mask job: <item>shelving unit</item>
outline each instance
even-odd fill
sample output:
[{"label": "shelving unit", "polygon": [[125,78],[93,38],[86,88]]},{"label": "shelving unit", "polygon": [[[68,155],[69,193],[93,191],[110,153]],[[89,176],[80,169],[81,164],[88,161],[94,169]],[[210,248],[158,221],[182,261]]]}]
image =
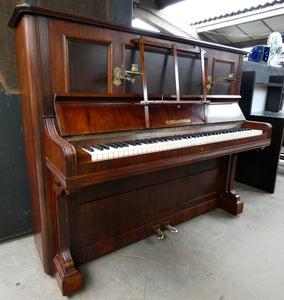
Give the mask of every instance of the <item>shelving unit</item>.
[{"label": "shelving unit", "polygon": [[277,112],[281,111],[283,106],[284,86],[284,76],[270,76],[269,78],[269,82],[267,85],[267,95],[266,100],[265,111],[268,111]]},{"label": "shelving unit", "polygon": [[250,151],[240,154],[238,158],[238,162],[236,170],[236,180],[245,184],[261,189],[270,193],[274,193],[276,179],[277,175],[283,140],[284,126],[284,112],[280,110],[283,108],[284,82],[284,75],[272,75],[268,76],[268,82],[255,81],[257,76],[255,71],[245,71],[242,75],[241,94],[242,98],[239,104],[247,120],[266,122],[272,124],[272,132],[271,145],[262,151]]}]

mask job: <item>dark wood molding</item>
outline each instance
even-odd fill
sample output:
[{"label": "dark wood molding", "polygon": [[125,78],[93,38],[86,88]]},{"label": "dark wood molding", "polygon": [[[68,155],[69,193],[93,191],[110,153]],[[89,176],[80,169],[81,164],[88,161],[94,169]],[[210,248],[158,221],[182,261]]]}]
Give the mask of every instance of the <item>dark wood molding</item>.
[{"label": "dark wood molding", "polygon": [[183,43],[190,44],[201,47],[208,47],[218,49],[225,51],[246,55],[248,52],[241,49],[236,48],[213,43],[190,39],[185,39],[180,37],[174,36],[170,36],[160,33],[154,33],[121,25],[123,24],[105,22],[99,19],[91,18],[66,12],[35,6],[24,4],[16,7],[10,20],[8,24],[9,28],[13,28],[17,26],[23,16],[29,14],[48,17],[55,18],[67,21],[91,25],[95,25],[99,27],[113,29],[131,33],[145,35],[149,37],[157,38],[167,40],[171,40],[177,42]]}]

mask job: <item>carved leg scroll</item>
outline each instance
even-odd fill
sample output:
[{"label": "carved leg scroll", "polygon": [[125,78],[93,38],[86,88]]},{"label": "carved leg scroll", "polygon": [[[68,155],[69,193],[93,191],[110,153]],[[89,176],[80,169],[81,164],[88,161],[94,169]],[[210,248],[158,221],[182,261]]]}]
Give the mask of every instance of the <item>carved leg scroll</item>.
[{"label": "carved leg scroll", "polygon": [[220,195],[219,202],[219,207],[228,212],[234,215],[240,214],[243,210],[243,203],[240,198],[240,197],[236,192],[233,187],[237,160],[237,154],[235,154],[228,157],[226,162],[224,161],[222,162],[221,171],[222,180],[221,181],[221,189],[219,195]]},{"label": "carved leg scroll", "polygon": [[56,201],[57,211],[57,221],[58,243],[58,252],[54,259],[55,275],[58,283],[63,295],[69,295],[74,292],[81,288],[81,275],[77,268],[76,268],[69,249],[70,245],[69,227],[69,203],[71,199],[67,199],[67,195],[63,189],[61,189],[60,183],[56,182],[54,184],[54,193]]}]

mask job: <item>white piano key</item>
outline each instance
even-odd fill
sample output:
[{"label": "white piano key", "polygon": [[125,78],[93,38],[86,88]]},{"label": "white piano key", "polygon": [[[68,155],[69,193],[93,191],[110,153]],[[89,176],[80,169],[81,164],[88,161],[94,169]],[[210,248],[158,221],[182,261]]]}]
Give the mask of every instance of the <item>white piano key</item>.
[{"label": "white piano key", "polygon": [[232,131],[209,135],[199,136],[195,136],[191,138],[185,138],[173,140],[163,141],[159,141],[152,143],[143,143],[140,145],[127,145],[129,146],[115,148],[111,147],[109,149],[99,150],[93,147],[88,147],[93,149],[95,151],[90,151],[83,147],[82,149],[87,152],[91,155],[92,161],[101,160],[113,159],[115,158],[129,156],[163,151],[181,148],[220,142],[232,140],[249,137],[261,135],[263,130],[250,129],[248,130],[240,130]]}]

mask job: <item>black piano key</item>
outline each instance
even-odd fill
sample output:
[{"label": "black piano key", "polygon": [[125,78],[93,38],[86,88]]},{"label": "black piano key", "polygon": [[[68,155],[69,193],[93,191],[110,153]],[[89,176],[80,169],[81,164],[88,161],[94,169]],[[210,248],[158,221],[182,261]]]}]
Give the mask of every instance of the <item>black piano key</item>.
[{"label": "black piano key", "polygon": [[112,143],[118,147],[118,148],[122,148],[123,146],[118,142],[116,142]]},{"label": "black piano key", "polygon": [[151,139],[147,139],[147,143],[149,144],[153,144],[155,142]]},{"label": "black piano key", "polygon": [[128,146],[128,145],[121,142],[114,142],[113,144],[117,146],[119,148],[129,147]]},{"label": "black piano key", "polygon": [[157,138],[153,138],[149,139],[151,143],[157,143],[158,142]]},{"label": "black piano key", "polygon": [[81,148],[91,152],[95,152],[93,151],[95,150],[87,146],[84,146]]},{"label": "black piano key", "polygon": [[137,146],[139,144],[137,142],[131,140],[123,142],[126,143],[129,145],[133,146]]},{"label": "black piano key", "polygon": [[156,143],[151,139],[146,139],[146,142],[149,144],[151,144]]},{"label": "black piano key", "polygon": [[124,142],[119,142],[125,147],[129,147],[129,144],[128,144]]},{"label": "black piano key", "polygon": [[97,144],[94,144],[90,146],[98,150],[103,151],[104,149],[105,148],[101,145]]},{"label": "black piano key", "polygon": [[116,142],[116,144],[120,147],[129,147],[129,145],[127,143],[123,142]]},{"label": "black piano key", "polygon": [[167,137],[169,141],[174,141],[176,139],[172,136],[168,136],[170,137]]},{"label": "black piano key", "polygon": [[106,145],[113,148],[117,149],[120,147],[114,143],[107,143]]},{"label": "black piano key", "polygon": [[[101,147],[103,151],[104,150],[108,150],[109,148],[109,146],[102,144],[96,144],[97,147]],[[92,146],[93,146],[93,145],[92,144]]]},{"label": "black piano key", "polygon": [[169,141],[168,138],[164,137],[160,137],[162,138],[158,138],[157,141],[161,142],[165,142]]},{"label": "black piano key", "polygon": [[[151,144],[161,142],[165,142],[176,141],[180,140],[197,138],[216,135],[225,134],[244,131],[251,130],[250,128],[235,128],[233,129],[227,129],[216,131],[203,132],[186,134],[167,136],[151,138],[147,138],[134,140],[129,140],[121,142],[115,142],[107,143],[103,145],[102,144],[98,144],[92,145],[92,147],[98,150],[102,151],[106,149],[115,148],[115,149],[132,146],[136,146],[144,144]],[[93,149],[89,147],[85,146],[81,148],[84,148],[89,151],[93,151]]]},{"label": "black piano key", "polygon": [[140,139],[136,141],[140,142],[142,144],[149,144],[149,143],[148,139]]}]

